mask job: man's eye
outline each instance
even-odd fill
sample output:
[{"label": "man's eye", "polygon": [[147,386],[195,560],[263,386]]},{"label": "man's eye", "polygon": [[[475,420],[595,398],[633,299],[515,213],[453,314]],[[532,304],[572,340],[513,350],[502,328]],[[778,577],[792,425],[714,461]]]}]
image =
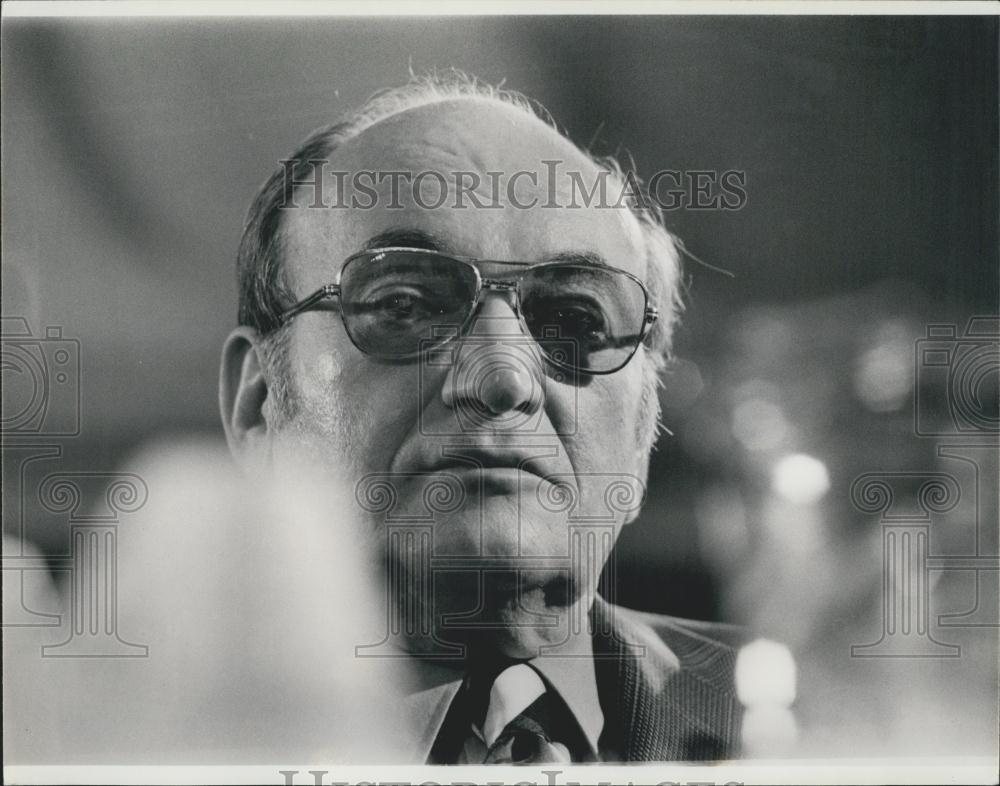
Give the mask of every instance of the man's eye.
[{"label": "man's eye", "polygon": [[413,290],[395,290],[377,293],[368,299],[367,311],[374,316],[394,320],[401,320],[420,319],[432,315],[437,311],[431,299],[423,296],[420,292]]},{"label": "man's eye", "polygon": [[606,326],[602,315],[588,308],[573,306],[563,306],[557,310],[558,323],[568,329],[578,338],[596,341],[606,339]]},{"label": "man's eye", "polygon": [[543,328],[552,327],[557,328],[559,337],[580,341],[591,347],[604,344],[608,339],[608,325],[602,311],[593,304],[586,302],[550,301],[544,304],[539,303],[529,316],[529,321]]}]

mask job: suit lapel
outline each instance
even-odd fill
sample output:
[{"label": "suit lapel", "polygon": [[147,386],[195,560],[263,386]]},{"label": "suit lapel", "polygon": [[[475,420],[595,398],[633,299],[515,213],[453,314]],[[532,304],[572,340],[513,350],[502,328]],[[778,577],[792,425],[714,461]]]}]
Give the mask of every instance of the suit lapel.
[{"label": "suit lapel", "polygon": [[655,628],[643,620],[645,615],[610,605],[598,597],[592,609],[595,666],[605,723],[602,744],[612,757],[627,761],[713,760],[734,757],[739,737],[740,713],[732,682],[735,654],[731,648],[659,618]]}]

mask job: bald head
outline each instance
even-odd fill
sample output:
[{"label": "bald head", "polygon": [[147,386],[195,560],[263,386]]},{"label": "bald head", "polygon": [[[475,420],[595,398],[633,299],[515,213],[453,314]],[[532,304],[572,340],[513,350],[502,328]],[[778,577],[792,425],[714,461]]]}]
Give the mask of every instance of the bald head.
[{"label": "bald head", "polygon": [[573,144],[548,124],[517,106],[486,97],[462,97],[442,100],[405,109],[383,119],[344,143],[339,150],[335,164],[350,169],[352,164],[378,169],[429,168],[444,172],[464,169],[469,170],[511,172],[521,167],[552,159],[560,161],[564,168],[595,174],[601,169]]}]

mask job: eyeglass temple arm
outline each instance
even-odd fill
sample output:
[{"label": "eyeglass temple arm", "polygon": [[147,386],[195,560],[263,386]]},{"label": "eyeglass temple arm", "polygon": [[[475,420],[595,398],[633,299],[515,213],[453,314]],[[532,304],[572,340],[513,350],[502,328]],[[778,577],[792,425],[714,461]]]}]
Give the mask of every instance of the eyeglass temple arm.
[{"label": "eyeglass temple arm", "polygon": [[647,337],[653,325],[658,319],[660,314],[659,309],[654,306],[648,306],[645,311],[645,317],[639,340],[642,341]]},{"label": "eyeglass temple arm", "polygon": [[320,288],[282,313],[279,317],[279,321],[281,325],[285,324],[292,318],[300,313],[310,310],[323,301],[339,296],[340,292],[340,286],[333,284],[328,284]]},{"label": "eyeglass temple arm", "polygon": [[644,341],[648,335],[652,325],[656,322],[659,315],[658,309],[654,307],[648,307],[645,312],[644,322],[641,330],[637,333],[619,336],[612,340],[612,348],[628,347],[629,346],[635,347],[638,343]]}]

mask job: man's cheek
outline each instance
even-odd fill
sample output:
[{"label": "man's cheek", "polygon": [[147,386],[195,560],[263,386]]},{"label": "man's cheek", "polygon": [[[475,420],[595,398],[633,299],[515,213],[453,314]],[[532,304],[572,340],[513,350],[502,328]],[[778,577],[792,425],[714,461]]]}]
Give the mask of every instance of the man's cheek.
[{"label": "man's cheek", "polygon": [[363,358],[358,362],[347,361],[333,353],[318,355],[314,367],[300,380],[299,426],[304,435],[310,433],[320,438],[327,446],[330,453],[351,464],[351,469],[356,472],[382,471],[386,469],[402,441],[412,428],[416,417],[415,400],[411,393],[413,386],[390,369],[370,362]]},{"label": "man's cheek", "polygon": [[293,376],[294,384],[295,409],[300,426],[309,427],[329,438],[342,433],[349,420],[346,409],[351,399],[343,390],[344,364],[343,359],[333,352],[320,352],[308,362],[297,362]]},{"label": "man's cheek", "polygon": [[606,472],[621,471],[632,472],[636,463],[637,443],[636,436],[639,429],[641,389],[639,379],[632,379],[624,370],[615,375],[594,379],[591,385],[581,390],[578,399],[578,428],[570,441],[574,454],[574,465],[579,471]]},{"label": "man's cheek", "polygon": [[300,364],[296,377],[300,382],[300,391],[302,399],[306,402],[314,405],[325,401],[338,386],[343,372],[343,361],[332,352],[324,352],[319,354],[308,364]]}]

